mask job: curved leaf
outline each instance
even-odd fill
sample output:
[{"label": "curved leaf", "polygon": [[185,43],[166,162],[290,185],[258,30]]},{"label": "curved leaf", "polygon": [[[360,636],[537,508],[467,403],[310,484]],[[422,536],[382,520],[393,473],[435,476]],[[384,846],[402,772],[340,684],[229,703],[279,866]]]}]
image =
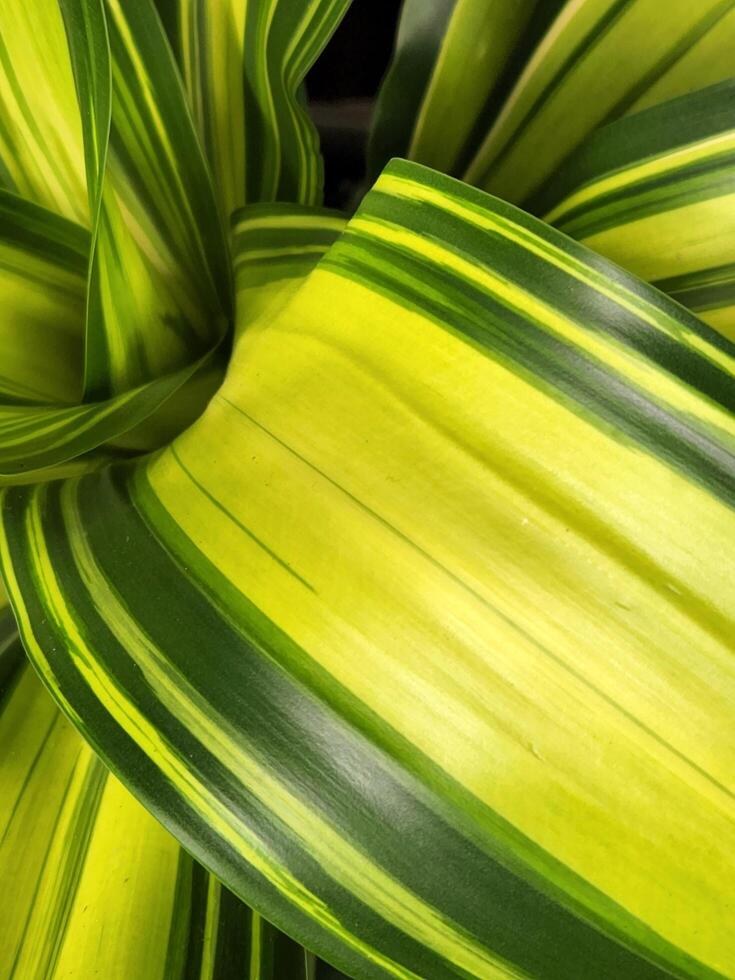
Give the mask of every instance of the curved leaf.
[{"label": "curved leaf", "polygon": [[735,348],[656,291],[511,206],[416,166],[395,162],[289,304],[242,332],[226,383],[200,421],[155,458],[71,481],[3,492],[2,566],[26,647],[67,714],[142,800],[230,887],[292,935],[357,977],[532,977],[725,978],[735,970],[735,938],[728,925],[735,836],[733,810],[735,663],[732,656]]},{"label": "curved leaf", "polygon": [[232,227],[238,309],[237,330],[238,335],[258,321],[262,322],[272,317],[285,305],[343,230],[347,220],[340,213],[322,208],[273,203],[248,206],[233,215]]},{"label": "curved leaf", "polygon": [[477,117],[488,99],[534,11],[536,0],[458,0],[446,30],[445,37],[414,127],[407,157],[446,172],[454,171]]},{"label": "curved leaf", "polygon": [[10,193],[0,191],[0,286],[3,298],[0,337],[4,354],[0,384],[0,484],[70,475],[69,464],[76,457],[86,456],[71,465],[73,473],[100,466],[114,453],[109,444],[135,428],[134,446],[138,449],[158,448],[195,417],[216,385],[192,398],[191,378],[217,362],[217,350],[178,372],[166,375],[105,401],[78,405],[82,391],[84,298],[90,235],[83,227]]},{"label": "curved leaf", "polygon": [[0,185],[46,208],[84,225],[89,222],[82,133],[63,23],[57,0],[3,0],[0,8]]},{"label": "curved leaf", "polygon": [[[671,0],[663,11],[660,0],[572,0],[565,5],[533,55],[465,174],[465,179],[513,202],[524,202],[596,127],[644,103],[646,94],[670,72],[679,70],[676,86],[660,89],[662,99],[687,92],[731,76],[730,55],[735,37],[734,0],[707,0],[693,5],[689,0]],[[710,59],[715,56],[722,72],[712,72],[698,61],[684,61],[686,54],[708,38],[712,40]]]},{"label": "curved leaf", "polygon": [[531,52],[565,0],[434,0],[405,0],[401,11],[395,55],[379,92],[368,152],[368,172],[374,179],[392,156],[404,156],[449,172],[460,172],[476,150]]},{"label": "curved leaf", "polygon": [[[150,417],[191,378],[217,357],[216,350],[190,366],[103,401],[71,406],[12,404],[0,405],[0,478],[64,464],[115,441],[120,435],[143,425],[142,438],[137,441],[137,449],[154,449],[161,445],[158,427],[149,425]],[[163,442],[172,434],[164,423]],[[196,410],[197,406],[187,408],[190,413]]]},{"label": "curved leaf", "polygon": [[322,194],[322,170],[316,131],[301,101],[300,87],[307,72],[343,16],[351,0],[222,0],[216,4],[203,0],[157,0],[178,58],[197,129],[213,172],[221,212],[226,219],[240,205],[278,200],[306,204],[320,203]]},{"label": "curved leaf", "polygon": [[83,368],[83,313],[89,233],[84,228],[11,193],[0,190],[0,294],[2,298],[2,315],[0,319],[0,346],[3,356],[0,368],[0,402],[20,404],[36,401],[69,404],[77,401],[81,393],[81,376]]},{"label": "curved leaf", "polygon": [[0,703],[10,679],[15,673],[23,658],[23,649],[18,640],[18,633],[13,614],[8,605],[8,601],[3,584],[0,578]]},{"label": "curved leaf", "polygon": [[662,289],[699,313],[700,317],[735,340],[735,79],[614,122],[593,135],[552,180],[533,204],[549,222]]},{"label": "curved leaf", "polygon": [[[310,980],[317,976],[314,958],[247,908],[202,867],[197,865],[106,769],[60,713],[28,666],[17,672],[10,689],[0,701],[0,739],[4,749],[0,764],[0,869],[6,908],[0,924],[0,971],[6,980],[59,980],[63,978],[103,976],[109,980],[245,980]],[[0,632],[0,670],[4,664]]]},{"label": "curved leaf", "polygon": [[407,156],[410,141],[426,90],[437,63],[450,19],[457,6],[457,0],[403,0],[392,60],[378,94],[369,142],[367,168],[370,175],[376,178],[389,158],[396,156]]},{"label": "curved leaf", "polygon": [[64,10],[85,133],[93,219],[93,240],[87,314],[85,373],[85,397],[89,400],[107,399],[192,363],[222,338],[230,313],[231,293],[228,256],[209,175],[196,137],[172,54],[151,0],[64,0]]}]

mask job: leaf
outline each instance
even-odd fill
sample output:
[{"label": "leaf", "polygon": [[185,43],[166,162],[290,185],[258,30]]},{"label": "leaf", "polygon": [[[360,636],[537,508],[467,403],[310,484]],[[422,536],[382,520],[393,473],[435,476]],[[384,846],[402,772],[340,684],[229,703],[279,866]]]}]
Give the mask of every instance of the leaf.
[{"label": "leaf", "polygon": [[300,97],[300,85],[347,9],[351,0],[224,0],[215,4],[204,0],[158,0],[177,56],[198,132],[214,175],[220,209],[226,219],[240,206],[259,202],[281,201],[318,205],[322,199],[322,170],[317,135]]},{"label": "leaf", "polygon": [[46,208],[84,225],[89,221],[82,136],[63,24],[57,0],[3,0],[0,10],[0,155],[0,185]]},{"label": "leaf", "polygon": [[80,381],[83,364],[83,317],[87,254],[90,236],[84,228],[12,193],[0,190],[0,292],[2,296],[2,316],[0,320],[0,345],[4,354],[0,371],[0,400],[17,405],[35,401],[74,404],[80,397]]},{"label": "leaf", "polygon": [[200,421],[154,458],[60,483],[3,492],[2,567],[27,650],[69,717],[134,792],[228,886],[305,945],[359,978],[386,977],[724,978],[735,970],[735,948],[728,906],[733,869],[733,549],[735,348],[655,290],[510,205],[412,164],[390,166],[340,237],[288,303],[242,330],[225,384]]},{"label": "leaf", "polygon": [[134,444],[141,449],[156,448],[181,429],[182,421],[191,421],[201,402],[192,398],[190,385],[179,411],[159,410],[193,376],[218,360],[217,349],[178,372],[163,376],[106,401],[80,404],[84,350],[83,315],[89,232],[70,221],[8,192],[0,192],[0,286],[3,298],[3,316],[0,320],[0,339],[4,353],[0,386],[0,484],[68,475],[68,464],[76,457],[87,456],[72,466],[78,470],[105,464],[114,453],[108,444],[158,413],[155,427],[149,422]]},{"label": "leaf", "polygon": [[63,6],[85,133],[93,222],[93,246],[90,263],[85,360],[85,399],[104,400],[183,368],[209,351],[223,336],[230,313],[229,260],[209,176],[195,134],[171,51],[151,0],[64,0]]},{"label": "leaf", "polygon": [[23,657],[23,651],[18,639],[18,635],[14,617],[8,605],[8,601],[1,578],[0,581],[0,699],[2,698],[5,687],[17,668]]},{"label": "leaf", "polygon": [[347,221],[339,212],[313,206],[271,203],[254,205],[240,209],[233,215],[232,228],[238,306],[239,310],[236,331],[238,335],[255,324],[267,322],[285,305],[343,230]]},{"label": "leaf", "polygon": [[735,265],[732,261],[735,234],[735,83],[734,79],[625,118],[597,131],[554,177],[533,205],[560,229],[673,295],[730,338],[735,340]]},{"label": "leaf", "polygon": [[[5,913],[0,924],[0,971],[7,980],[60,980],[72,977],[134,978],[138,980],[223,980],[232,977],[266,980],[309,980],[308,963],[317,977],[315,958],[252,912],[182,850],[178,844],[105,768],[59,711],[29,667],[21,667],[0,703],[0,738],[5,749],[0,764],[0,874],[5,894]],[[0,647],[0,671],[5,663]]]},{"label": "leaf", "polygon": [[[129,430],[146,423],[158,408],[216,356],[216,351],[188,367],[127,391],[108,400],[66,407],[18,404],[0,405],[0,479],[66,463],[104,446]],[[138,448],[157,448],[156,430],[146,425],[142,440],[138,444]],[[164,436],[171,434],[164,427]]]},{"label": "leaf", "polygon": [[393,57],[387,73],[378,92],[368,150],[368,171],[374,177],[378,175],[388,159],[394,156],[406,156],[412,133],[426,90],[435,68],[450,19],[457,6],[457,0],[405,0],[402,4]]},{"label": "leaf", "polygon": [[[635,108],[650,104],[655,87],[663,100],[731,76],[730,58],[735,32],[733,0],[707,0],[693,5],[689,0],[670,0],[663,16],[660,0],[580,0],[566,5],[539,44],[465,174],[465,179],[513,202],[524,202],[594,128]],[[692,54],[701,45],[707,48],[706,60]]]},{"label": "leaf", "polygon": [[532,15],[535,4],[533,0],[458,0],[449,23],[413,132],[407,156],[440,170],[453,171],[472,129],[474,121],[486,102]]}]

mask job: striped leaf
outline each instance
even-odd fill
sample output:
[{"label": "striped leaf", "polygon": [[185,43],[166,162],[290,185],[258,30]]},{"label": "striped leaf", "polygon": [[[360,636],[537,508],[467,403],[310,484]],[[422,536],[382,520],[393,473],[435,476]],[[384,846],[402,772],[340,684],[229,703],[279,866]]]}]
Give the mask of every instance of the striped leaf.
[{"label": "striped leaf", "polygon": [[0,13],[0,185],[44,207],[82,224],[87,224],[89,219],[82,133],[63,22],[57,0],[2,0]]},{"label": "striped leaf", "polygon": [[665,290],[698,313],[707,322],[735,340],[735,79],[614,122],[595,133],[551,181],[533,205],[560,229]]},{"label": "striped leaf", "polygon": [[0,700],[10,679],[15,673],[23,658],[22,646],[18,641],[18,635],[15,620],[11,610],[8,605],[8,601],[1,578],[0,581]]},{"label": "striped leaf", "polygon": [[214,175],[220,209],[225,218],[243,204],[276,201],[309,204],[322,202],[322,168],[316,132],[303,104],[300,92],[302,81],[352,0],[219,0],[157,0],[177,55],[198,132]]},{"label": "striped leaf", "polygon": [[[0,405],[0,484],[17,481],[9,478],[71,462],[102,447],[102,454],[117,443],[119,437],[141,426],[142,431],[134,446],[141,450],[157,448],[172,435],[171,426],[165,418],[152,427],[149,418],[191,378],[209,367],[218,353],[214,351],[187,368],[172,373],[106,400],[67,407],[19,404]],[[188,391],[183,410],[196,418],[196,406],[190,405]],[[172,430],[179,431],[179,413],[175,413]],[[124,437],[120,444],[125,445]]]},{"label": "striped leaf", "polygon": [[64,482],[3,491],[2,565],[25,645],[65,712],[139,798],[229,887],[298,940],[358,978],[727,978],[735,972],[730,893],[735,870],[733,588],[735,474],[734,347],[655,290],[515,208],[412,164],[394,163],[299,290],[241,332],[225,384],[199,422],[154,458]]},{"label": "striped leaf", "polygon": [[[532,15],[535,4],[533,0],[458,0],[453,11],[412,135],[407,156],[440,170],[449,172],[454,170],[477,117],[492,92]],[[463,111],[456,111],[458,103]]]},{"label": "striped leaf", "polygon": [[731,0],[671,0],[663,9],[660,0],[568,0],[527,64],[466,173],[465,179],[513,202],[523,202],[597,126],[627,112],[722,80],[732,75],[731,54],[735,37],[735,3]]},{"label": "striped leaf", "polygon": [[430,79],[438,61],[448,23],[457,5],[457,0],[403,0],[392,61],[378,93],[368,149],[368,170],[373,177],[378,175],[387,161],[394,156],[406,157],[411,137]]},{"label": "striped leaf", "polygon": [[85,133],[93,232],[87,312],[85,364],[85,398],[93,401],[117,395],[191,363],[221,338],[230,314],[229,260],[209,176],[193,127],[176,67],[152,0],[62,0]]},{"label": "striped leaf", "polygon": [[515,202],[526,201],[576,147],[603,122],[730,78],[735,32],[735,4],[730,0],[712,0],[700,5],[678,0],[667,6],[665,18],[657,0],[440,0],[430,4],[406,0],[401,17],[396,54],[381,90],[371,139],[369,171],[375,175],[391,155],[400,155],[457,175]]},{"label": "striped leaf", "polygon": [[[84,355],[84,309],[89,233],[79,225],[9,192],[0,192],[0,289],[2,297],[0,340],[4,356],[0,376],[0,484],[69,474],[69,463],[77,457],[86,457],[70,465],[78,471],[108,462],[111,452],[110,442],[119,442],[122,435],[143,426],[132,443],[138,449],[151,449],[163,444],[195,416],[214,386],[193,398],[190,384],[180,406],[172,398],[188,380],[216,367],[218,352],[208,353],[180,371],[162,376],[105,401],[80,404]],[[146,420],[156,414],[155,426]],[[165,402],[173,403],[162,411]]]},{"label": "striped leaf", "polygon": [[0,403],[19,405],[35,402],[73,404],[80,398],[84,348],[83,321],[89,235],[84,228],[12,193],[0,190],[0,292],[3,313],[0,317],[0,348],[3,354],[0,369]]},{"label": "striped leaf", "polygon": [[234,214],[232,224],[234,265],[236,278],[238,314],[236,329],[238,335],[258,322],[267,322],[285,305],[343,230],[346,220],[340,213],[317,207],[273,203],[247,206]]},{"label": "striped leaf", "polygon": [[403,0],[396,47],[388,74],[380,89],[369,145],[368,172],[375,178],[391,156],[405,156],[449,173],[461,173],[479,146],[510,89],[538,41],[565,1],[561,0]]},{"label": "striped leaf", "polygon": [[[319,977],[315,957],[253,913],[190,857],[106,769],[56,707],[29,666],[17,669],[4,696],[0,693],[0,740],[4,750],[0,763],[0,874],[3,885],[5,913],[0,921],[0,974],[7,980],[57,980],[100,976],[110,980],[314,980]],[[0,627],[0,671],[5,661]],[[13,652],[22,652],[16,636]]]}]

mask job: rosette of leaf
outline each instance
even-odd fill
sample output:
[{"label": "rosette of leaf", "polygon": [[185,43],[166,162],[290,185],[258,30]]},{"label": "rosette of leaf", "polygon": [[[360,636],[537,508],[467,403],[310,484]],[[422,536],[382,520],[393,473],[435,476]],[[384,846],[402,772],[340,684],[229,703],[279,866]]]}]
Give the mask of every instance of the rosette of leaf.
[{"label": "rosette of leaf", "polygon": [[[301,107],[300,81],[346,4],[322,1],[161,4],[161,21],[147,0],[64,0],[54,22],[54,4],[0,8],[20,48],[3,61],[6,72],[3,157],[17,212],[35,216],[37,233],[7,235],[30,282],[66,281],[70,252],[31,243],[78,240],[77,351],[72,407],[45,407],[16,391],[7,441],[28,440],[6,472],[0,545],[3,575],[27,653],[69,720],[127,788],[206,869],[186,872],[215,894],[223,885],[298,942],[356,978],[728,978],[735,969],[730,886],[735,872],[734,729],[735,346],[678,303],[577,240],[484,191],[405,160],[388,164],[349,221],[320,207],[317,142]],[[472,3],[446,4],[442,34],[418,49],[435,60],[408,71],[424,128],[440,145],[443,117],[430,107],[471,38],[509,36],[496,60],[511,92],[469,176],[514,201],[523,201],[593,245],[615,202],[640,189],[639,142],[609,133],[666,131],[656,145],[676,167],[727,128],[677,132],[681,102],[657,128],[633,115],[592,132],[696,50],[689,5],[673,3],[660,40],[651,2],[573,1],[532,22],[462,20]],[[675,220],[659,208],[613,226],[630,242],[666,252]],[[723,80],[711,49],[683,85],[660,85],[663,99]],[[697,31],[722,43],[731,4],[706,4]],[[690,207],[717,198],[724,220],[732,220],[731,199],[710,186]],[[575,122],[571,110],[611,90],[619,94]],[[124,397],[127,422],[107,430],[106,409]],[[565,71],[591,58],[574,95]],[[492,102],[486,78],[474,105]],[[657,283],[689,273],[655,270]],[[413,36],[408,3],[401,36]],[[710,108],[723,87],[698,97]],[[718,244],[706,222],[695,233]],[[385,86],[383,116],[397,89]]]}]

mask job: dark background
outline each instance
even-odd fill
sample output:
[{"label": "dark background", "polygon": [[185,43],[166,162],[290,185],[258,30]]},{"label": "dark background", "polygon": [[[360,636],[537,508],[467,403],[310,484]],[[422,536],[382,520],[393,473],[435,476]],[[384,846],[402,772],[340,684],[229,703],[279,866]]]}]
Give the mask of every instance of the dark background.
[{"label": "dark background", "polygon": [[375,95],[391,59],[401,0],[353,0],[352,4],[327,46],[307,77],[306,84],[311,112],[320,133],[325,164],[325,202],[328,206],[347,207],[363,179],[367,133]]}]

